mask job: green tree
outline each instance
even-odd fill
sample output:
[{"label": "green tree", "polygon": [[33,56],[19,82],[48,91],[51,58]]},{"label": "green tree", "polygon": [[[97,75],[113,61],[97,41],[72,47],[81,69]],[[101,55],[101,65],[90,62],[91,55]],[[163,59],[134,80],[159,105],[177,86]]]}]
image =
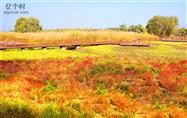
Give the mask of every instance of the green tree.
[{"label": "green tree", "polygon": [[42,30],[42,28],[39,23],[39,20],[33,17],[29,17],[31,18],[28,18],[28,32],[34,32]]},{"label": "green tree", "polygon": [[120,30],[123,31],[127,31],[127,26],[124,24],[123,24],[119,26]]},{"label": "green tree", "polygon": [[179,30],[178,28],[175,35],[178,36],[187,36],[187,29],[185,28],[180,28]]},{"label": "green tree", "polygon": [[25,33],[23,32],[28,32],[28,28],[27,23],[28,22],[26,18],[22,17],[18,19],[17,19],[15,27],[14,28],[15,33],[16,32],[20,32]]},{"label": "green tree", "polygon": [[128,31],[131,31],[139,33],[145,33],[146,31],[145,27],[141,25],[131,25],[130,27],[129,25]]},{"label": "green tree", "polygon": [[16,24],[14,28],[14,31],[17,32],[23,32],[21,33],[30,32],[34,32],[41,31],[42,30],[42,26],[40,24],[39,20],[33,17],[27,18],[29,19],[22,17],[18,19],[17,18]]},{"label": "green tree", "polygon": [[149,20],[147,25],[146,28],[148,32],[149,33],[154,34],[161,37],[168,37],[173,33],[175,28],[177,27],[178,23],[178,17],[174,16],[168,17],[170,16],[155,16]]}]

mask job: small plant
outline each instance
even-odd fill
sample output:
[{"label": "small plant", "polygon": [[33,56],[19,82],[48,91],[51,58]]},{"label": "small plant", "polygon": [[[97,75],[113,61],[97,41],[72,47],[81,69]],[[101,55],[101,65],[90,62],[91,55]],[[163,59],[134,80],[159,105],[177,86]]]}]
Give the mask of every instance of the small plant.
[{"label": "small plant", "polygon": [[143,65],[139,68],[137,68],[133,71],[135,71],[135,73],[140,74],[147,72],[155,73],[156,74],[160,74],[160,72],[152,67],[153,66],[149,64],[145,64]]},{"label": "small plant", "polygon": [[134,93],[133,95],[132,93],[132,98],[135,99],[140,98],[138,97],[142,97],[142,94],[140,93]]},{"label": "small plant", "polygon": [[107,91],[109,90],[105,89],[98,88],[96,92],[97,94],[101,95],[105,95],[109,92]]},{"label": "small plant", "polygon": [[47,104],[43,109],[43,110],[40,114],[39,118],[71,118],[71,115],[70,114],[66,112],[62,112],[60,108],[59,108],[57,104]]},{"label": "small plant", "polygon": [[48,80],[47,83],[47,84],[52,86],[57,87],[57,81],[53,79],[52,80]]},{"label": "small plant", "polygon": [[33,110],[30,108],[29,107],[25,102],[18,100],[14,101],[16,100],[11,101],[13,100],[9,101],[1,101],[0,104],[0,118],[35,118],[35,114]]},{"label": "small plant", "polygon": [[86,118],[85,115],[86,115],[82,110],[83,105],[81,100],[77,99],[75,99],[71,101],[67,101],[63,104],[63,108],[62,108],[64,112],[68,112],[66,113],[72,114],[70,115],[74,118]]},{"label": "small plant", "polygon": [[8,78],[8,76],[5,72],[1,71],[0,72],[0,80],[7,80]]},{"label": "small plant", "polygon": [[136,68],[137,67],[133,64],[131,64],[126,68],[129,70],[134,71]]},{"label": "small plant", "polygon": [[47,92],[54,91],[57,87],[57,82],[54,80],[48,80],[47,82],[47,86],[46,86],[41,90]]},{"label": "small plant", "polygon": [[103,63],[102,61],[98,63],[95,64],[90,74],[95,76],[98,75],[102,75],[104,73],[116,74],[120,74],[124,72],[123,69],[122,65],[119,63],[111,59],[113,61],[106,61],[106,59]]},{"label": "small plant", "polygon": [[57,88],[56,87],[51,85],[48,85],[41,90],[47,92],[53,91]]},{"label": "small plant", "polygon": [[84,82],[85,80],[85,78],[83,77],[79,77],[77,78],[79,82]]},{"label": "small plant", "polygon": [[[94,81],[94,85],[96,88],[105,89],[107,87],[107,83],[101,80],[97,79],[98,80]],[[102,78],[101,77],[101,79],[102,79]]]},{"label": "small plant", "polygon": [[166,105],[162,104],[161,104],[157,102],[155,105],[155,109],[156,108],[159,110],[164,110],[168,107]]}]

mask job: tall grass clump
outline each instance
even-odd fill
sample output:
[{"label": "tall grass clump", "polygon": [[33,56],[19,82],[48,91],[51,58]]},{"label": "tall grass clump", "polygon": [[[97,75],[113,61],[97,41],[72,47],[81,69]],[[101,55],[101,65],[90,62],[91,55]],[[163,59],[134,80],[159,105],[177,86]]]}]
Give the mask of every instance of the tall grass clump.
[{"label": "tall grass clump", "polygon": [[36,116],[36,115],[33,109],[31,108],[30,107],[28,104],[21,100],[17,100],[13,99],[15,100],[2,100],[0,103],[0,118],[35,118]]},{"label": "tall grass clump", "polygon": [[39,116],[39,118],[71,118],[71,115],[67,112],[62,112],[58,105],[56,104],[51,104],[53,103],[44,105],[42,109],[43,109]]}]

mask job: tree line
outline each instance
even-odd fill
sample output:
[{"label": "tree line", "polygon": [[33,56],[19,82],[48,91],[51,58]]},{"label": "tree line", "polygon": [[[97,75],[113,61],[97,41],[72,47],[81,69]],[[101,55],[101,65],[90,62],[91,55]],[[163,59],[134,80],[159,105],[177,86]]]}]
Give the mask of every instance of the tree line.
[{"label": "tree line", "polygon": [[[147,33],[156,35],[160,37],[168,37],[172,35],[179,36],[187,36],[187,29],[185,28],[178,28],[178,26],[179,22],[178,17],[174,16],[155,16],[150,19],[145,27],[141,25],[132,25],[128,27],[124,24],[120,25],[118,29],[117,27],[117,30],[126,31],[128,31],[140,33]],[[18,19],[17,20],[14,29],[15,32],[23,32],[21,33],[30,32],[37,32],[42,30],[42,26],[41,26],[39,21],[38,19],[33,17],[27,18],[22,17]],[[115,28],[111,28],[114,29],[115,31]]]}]

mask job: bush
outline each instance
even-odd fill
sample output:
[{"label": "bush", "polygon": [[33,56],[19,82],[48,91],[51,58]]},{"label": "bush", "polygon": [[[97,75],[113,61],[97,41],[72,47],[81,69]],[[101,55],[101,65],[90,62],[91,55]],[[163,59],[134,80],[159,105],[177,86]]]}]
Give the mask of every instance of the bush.
[{"label": "bush", "polygon": [[151,65],[149,64],[145,64],[143,65],[139,68],[137,68],[133,71],[138,74],[142,74],[146,72],[148,72],[156,74],[160,74],[160,72]]},{"label": "bush", "polygon": [[129,27],[128,30],[129,31],[140,33],[145,33],[146,31],[145,27],[144,27],[141,25],[133,25]]},{"label": "bush", "polygon": [[54,80],[48,80],[47,83],[47,87],[46,85],[43,89],[42,87],[42,91],[48,92],[56,90],[57,86],[57,82]]},{"label": "bush", "polygon": [[168,107],[164,104],[156,103],[155,106],[156,109],[160,110],[164,110]]},{"label": "bush", "polygon": [[96,93],[100,95],[105,95],[109,92],[108,91],[107,89],[103,89],[98,87]]},{"label": "bush", "polygon": [[178,29],[175,35],[178,36],[182,37],[183,35],[183,37],[187,36],[187,29],[185,28],[182,28]]},{"label": "bush", "polygon": [[3,80],[7,80],[8,78],[8,76],[5,72],[1,71],[0,72],[0,79]]},{"label": "bush", "polygon": [[46,81],[47,85],[51,85],[52,86],[57,87],[57,83],[58,84],[57,80],[53,79],[49,80]]},{"label": "bush", "polygon": [[57,88],[51,85],[48,85],[41,90],[47,92],[53,91]]},{"label": "bush", "polygon": [[83,105],[82,101],[78,99],[74,99],[71,101],[65,101],[65,102],[62,107],[63,111],[70,114],[69,116],[73,118],[86,118],[86,114],[82,111]]},{"label": "bush", "polygon": [[50,104],[46,105],[43,109],[43,110],[40,114],[39,118],[71,118],[71,115],[70,114],[66,112],[62,112],[58,105],[56,104]]},{"label": "bush", "polygon": [[109,61],[103,60],[105,61],[100,61],[100,62],[95,64],[93,67],[93,68],[90,73],[90,75],[97,76],[99,76],[105,73],[116,74],[120,74],[124,73],[122,64],[117,62],[116,60]]},{"label": "bush", "polygon": [[18,101],[1,101],[0,104],[0,118],[35,118],[35,114],[31,108],[29,108],[29,107],[25,102],[17,100]]},{"label": "bush", "polygon": [[119,26],[119,29],[122,31],[127,31],[127,26],[124,24],[123,24]]}]

